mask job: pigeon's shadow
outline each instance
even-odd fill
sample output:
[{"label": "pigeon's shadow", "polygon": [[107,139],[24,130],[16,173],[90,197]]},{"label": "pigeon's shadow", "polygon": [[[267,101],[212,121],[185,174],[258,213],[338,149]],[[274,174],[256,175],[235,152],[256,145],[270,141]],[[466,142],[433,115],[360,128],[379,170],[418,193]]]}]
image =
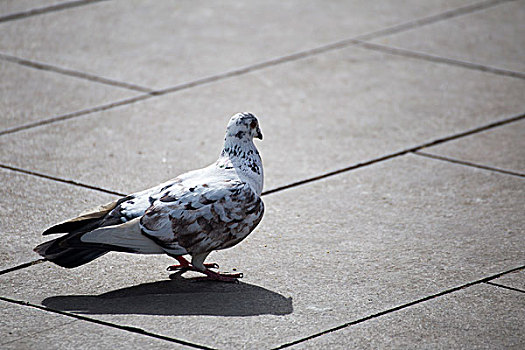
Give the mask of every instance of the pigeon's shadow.
[{"label": "pigeon's shadow", "polygon": [[252,316],[269,314],[274,315],[284,315],[293,313],[292,298],[287,298],[278,293],[270,291],[264,288],[246,283],[229,283],[209,281],[197,281],[189,279],[179,278],[178,279],[161,281],[143,284],[116,290],[99,295],[77,295],[55,296],[44,299],[41,303],[50,308],[84,314],[131,314],[154,315],[203,315],[226,316]]}]

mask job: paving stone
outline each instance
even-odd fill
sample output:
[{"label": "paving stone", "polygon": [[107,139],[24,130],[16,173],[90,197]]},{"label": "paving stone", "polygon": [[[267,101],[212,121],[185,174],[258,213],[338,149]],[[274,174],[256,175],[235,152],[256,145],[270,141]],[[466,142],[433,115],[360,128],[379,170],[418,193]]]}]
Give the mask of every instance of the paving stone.
[{"label": "paving stone", "polygon": [[232,271],[234,267],[246,274],[242,284],[207,283],[184,280],[167,280],[163,267],[171,260],[166,257],[133,256],[128,254],[110,254],[77,269],[67,270],[45,263],[1,276],[4,295],[43,304],[53,308],[86,314],[99,319],[142,328],[157,333],[222,348],[266,348],[279,345],[383,310],[518,266],[524,259],[523,223],[520,217],[525,201],[523,182],[518,178],[409,155],[265,197],[267,212],[259,228],[243,243],[227,251],[213,253],[208,260],[220,263],[223,270]]},{"label": "paving stone", "polygon": [[55,328],[69,325],[75,321],[74,319],[18,305],[3,301],[0,301],[0,308],[2,315],[0,319],[0,332],[1,336],[0,345],[3,349],[7,344],[26,337],[30,337],[36,334]]},{"label": "paving stone", "polygon": [[36,177],[5,170],[0,168],[0,210],[2,214],[0,221],[0,269],[8,268],[37,259],[39,256],[33,252],[33,248],[45,239],[40,235],[45,229],[53,224],[74,216],[91,207],[114,200],[117,197]]},{"label": "paving stone", "polygon": [[525,19],[525,3],[521,1],[510,1],[487,9],[436,23],[404,32],[376,39],[375,42],[466,61],[525,73]]},{"label": "paving stone", "polygon": [[164,87],[227,71],[273,58],[386,27],[465,5],[465,0],[456,0],[424,2],[414,0],[401,2],[383,1],[325,2],[321,0],[305,2],[300,0],[284,2],[274,0],[252,2],[224,1],[205,5],[190,1],[108,1],[1,24],[0,51],[23,57],[150,87]]},{"label": "paving stone", "polygon": [[0,320],[0,333],[2,337],[0,341],[0,347],[5,350],[10,349],[95,349],[128,349],[132,348],[151,349],[189,349],[189,347],[184,347],[173,343],[112,328],[76,320],[72,318],[24,306],[15,305],[4,301],[0,301],[0,309],[2,313]]},{"label": "paving stone", "polygon": [[265,188],[269,189],[345,167],[469,129],[522,112],[524,80],[503,77],[355,48],[350,48],[199,87],[151,99],[123,107],[0,137],[0,162],[123,192],[137,191],[157,184],[188,170],[201,167],[215,161],[221,149],[225,127],[230,115],[239,111],[251,111],[260,116],[264,140],[259,143],[265,168]]},{"label": "paving stone", "polygon": [[11,14],[28,11],[36,8],[40,8],[53,5],[65,2],[62,0],[36,0],[38,1],[32,0],[2,0],[0,3],[0,16],[10,15]]},{"label": "paving stone", "polygon": [[524,296],[512,291],[507,291],[484,285],[477,285],[472,287],[398,311],[314,339],[290,348],[293,349],[310,349],[314,348],[331,349],[346,349],[350,348],[369,349],[455,349],[461,348],[478,349],[522,349],[525,345],[525,321],[523,317],[525,310]]},{"label": "paving stone", "polygon": [[513,273],[507,274],[499,278],[495,279],[490,282],[492,282],[504,285],[510,287],[511,287],[525,291],[525,272],[523,270]]},{"label": "paving stone", "polygon": [[137,95],[137,92],[86,81],[81,79],[66,76],[22,66],[17,64],[0,60],[0,75],[2,79],[0,86],[0,108],[2,112],[2,118],[0,118],[0,131],[32,122],[80,110]]},{"label": "paving stone", "polygon": [[449,142],[423,150],[425,152],[446,157],[449,157],[469,162],[525,174],[525,120],[499,127],[480,133]]}]

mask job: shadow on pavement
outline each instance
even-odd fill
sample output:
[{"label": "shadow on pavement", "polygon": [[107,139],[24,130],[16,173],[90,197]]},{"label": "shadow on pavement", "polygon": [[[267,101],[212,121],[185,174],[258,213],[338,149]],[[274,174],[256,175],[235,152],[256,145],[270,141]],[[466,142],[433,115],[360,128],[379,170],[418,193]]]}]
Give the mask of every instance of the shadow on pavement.
[{"label": "shadow on pavement", "polygon": [[225,316],[252,316],[269,314],[274,315],[285,315],[293,312],[292,299],[258,286],[245,283],[228,283],[209,281],[197,281],[190,279],[178,278],[174,280],[147,283],[116,290],[99,295],[70,295],[49,297],[43,300],[42,304],[50,308],[84,314],[132,314],[155,315],[202,315]]}]

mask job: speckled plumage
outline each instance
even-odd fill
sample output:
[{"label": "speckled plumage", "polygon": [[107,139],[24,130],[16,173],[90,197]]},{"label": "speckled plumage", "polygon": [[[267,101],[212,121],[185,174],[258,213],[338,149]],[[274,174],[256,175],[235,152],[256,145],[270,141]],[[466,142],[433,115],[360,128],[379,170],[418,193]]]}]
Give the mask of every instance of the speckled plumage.
[{"label": "speckled plumage", "polygon": [[192,255],[192,266],[197,270],[207,273],[203,263],[210,251],[231,247],[249,235],[262,219],[264,206],[260,197],[263,185],[263,170],[260,156],[253,142],[253,137],[262,138],[257,118],[249,113],[238,113],[231,118],[228,125],[223,149],[217,161],[209,166],[183,174],[170,181],[126,197],[54,226],[45,231],[43,235],[55,233],[69,233],[64,236],[42,244],[35,248],[38,253],[61,266],[75,267],[88,262],[112,250],[148,254],[165,253],[177,258],[186,254]]}]

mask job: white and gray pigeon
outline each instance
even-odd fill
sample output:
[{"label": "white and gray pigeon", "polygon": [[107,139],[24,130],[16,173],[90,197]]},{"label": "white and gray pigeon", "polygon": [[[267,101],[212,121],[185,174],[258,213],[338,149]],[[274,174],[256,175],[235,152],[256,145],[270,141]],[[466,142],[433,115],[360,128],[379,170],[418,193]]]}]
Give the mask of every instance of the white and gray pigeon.
[{"label": "white and gray pigeon", "polygon": [[[204,264],[205,259],[212,251],[232,247],[248,236],[263,218],[264,206],[260,196],[263,188],[263,171],[261,158],[253,142],[253,137],[263,139],[257,118],[252,113],[240,113],[233,116],[228,123],[223,150],[216,162],[204,168],[185,173],[169,181],[102,206],[47,229],[43,234],[68,233],[58,238],[41,244],[35,248],[36,252],[48,260],[66,268],[73,268],[87,263],[111,251],[145,254],[168,254],[179,261],[179,265],[170,266],[169,270],[194,270],[206,274],[207,278],[225,281],[236,281],[242,274],[226,274],[209,270],[217,264]],[[182,256],[191,254],[191,263]]]}]

